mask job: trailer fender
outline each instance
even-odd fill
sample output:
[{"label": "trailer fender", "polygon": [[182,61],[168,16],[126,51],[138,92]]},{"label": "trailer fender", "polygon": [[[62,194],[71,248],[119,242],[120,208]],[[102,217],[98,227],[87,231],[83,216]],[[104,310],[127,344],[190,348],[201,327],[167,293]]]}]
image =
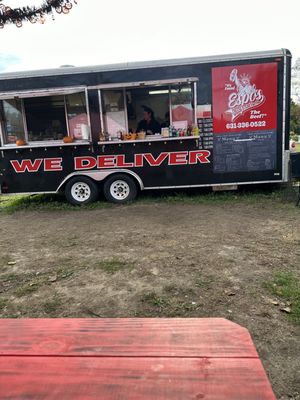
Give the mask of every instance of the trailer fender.
[{"label": "trailer fender", "polygon": [[76,176],[85,176],[90,178],[98,182],[102,181],[108,177],[109,176],[115,173],[124,173],[129,175],[133,177],[137,182],[141,191],[142,190],[144,189],[144,185],[140,177],[134,172],[130,170],[126,169],[115,169],[113,170],[106,170],[100,171],[94,170],[86,171],[74,172],[65,177],[58,187],[56,191],[56,193],[61,191],[69,180],[70,179]]}]

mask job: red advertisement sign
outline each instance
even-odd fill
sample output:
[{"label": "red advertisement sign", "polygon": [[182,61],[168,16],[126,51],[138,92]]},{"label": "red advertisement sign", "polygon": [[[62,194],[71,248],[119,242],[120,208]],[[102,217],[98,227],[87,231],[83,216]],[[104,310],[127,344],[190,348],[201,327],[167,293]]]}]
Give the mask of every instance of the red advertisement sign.
[{"label": "red advertisement sign", "polygon": [[213,123],[214,133],[272,130],[276,129],[277,119],[277,63],[265,63],[263,64],[258,64],[240,65],[212,68],[213,119]]}]

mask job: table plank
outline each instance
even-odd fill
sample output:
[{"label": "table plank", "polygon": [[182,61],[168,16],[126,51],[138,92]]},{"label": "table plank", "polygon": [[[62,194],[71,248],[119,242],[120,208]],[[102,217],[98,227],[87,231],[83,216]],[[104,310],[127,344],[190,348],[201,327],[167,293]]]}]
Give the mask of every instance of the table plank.
[{"label": "table plank", "polygon": [[162,318],[126,319],[93,319],[6,319],[0,320],[0,355],[37,355],[41,356],[50,355],[81,356],[144,356],[177,357],[258,357],[255,347],[247,330],[232,322],[222,318],[182,318],[166,319]]},{"label": "table plank", "polygon": [[259,359],[189,358],[125,357],[126,358],[108,357],[6,357],[0,356],[0,399],[6,399],[55,400],[59,399],[70,400],[82,399],[87,400],[133,400],[137,399],[150,400],[181,400],[198,399],[213,400],[276,400]]}]

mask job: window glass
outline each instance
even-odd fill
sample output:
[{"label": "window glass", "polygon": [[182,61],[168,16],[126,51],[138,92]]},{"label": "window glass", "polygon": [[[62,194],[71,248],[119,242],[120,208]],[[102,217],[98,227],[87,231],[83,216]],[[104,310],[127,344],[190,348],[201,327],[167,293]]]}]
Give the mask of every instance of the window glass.
[{"label": "window glass", "polygon": [[2,110],[3,114],[2,119],[2,127],[4,143],[7,144],[15,143],[19,139],[25,140],[25,133],[22,115],[22,105],[20,99],[13,99],[9,100],[3,100],[2,105]]},{"label": "window glass", "polygon": [[[161,131],[161,127],[167,127],[170,125],[169,116],[169,90],[168,86],[149,86],[147,87],[141,87],[129,89],[126,92],[127,110],[129,130],[136,132],[143,130],[151,134],[160,133]],[[151,109],[151,121],[147,122],[146,123],[147,115],[143,112],[147,110]]]},{"label": "window glass", "polygon": [[69,126],[69,134],[76,139],[85,139],[85,140],[89,139],[89,127],[87,114],[85,92],[80,92],[82,93],[77,93],[66,96],[67,113]]},{"label": "window glass", "polygon": [[68,135],[66,123],[65,107],[64,96],[49,96],[47,97],[39,97],[24,99],[24,106],[27,124],[28,134],[28,141],[40,141],[61,140],[63,137]]},{"label": "window glass", "polygon": [[103,90],[103,106],[104,128],[105,132],[109,133],[112,138],[116,138],[119,136],[119,132],[122,131],[122,132],[126,131],[126,117],[124,107],[124,99],[123,90]]},{"label": "window glass", "polygon": [[182,85],[178,86],[171,86],[171,102],[172,118],[172,122],[175,127],[182,128],[187,128],[187,126],[194,123],[193,98],[192,93],[192,89],[191,85]]}]

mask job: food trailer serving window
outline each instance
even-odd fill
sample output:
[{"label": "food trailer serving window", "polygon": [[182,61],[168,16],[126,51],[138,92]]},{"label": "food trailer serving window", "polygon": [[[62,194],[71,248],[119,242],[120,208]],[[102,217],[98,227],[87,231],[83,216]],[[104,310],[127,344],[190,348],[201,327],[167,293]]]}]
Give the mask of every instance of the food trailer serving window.
[{"label": "food trailer serving window", "polygon": [[[2,142],[4,145],[13,144],[18,140],[23,140],[28,143],[51,142],[61,140],[65,137],[69,136],[74,140],[88,140],[90,135],[89,121],[89,117],[87,109],[87,98],[85,89],[77,90],[71,89],[67,90],[45,91],[14,93],[14,98],[1,100],[1,130]],[[4,93],[1,97],[5,96]]]},{"label": "food trailer serving window", "polygon": [[[180,79],[140,82],[126,83],[97,86],[99,93],[102,131],[101,140],[114,140],[119,139],[123,132],[138,132],[142,126],[143,112],[148,109],[152,110],[155,121],[153,125],[153,134],[161,134],[161,128],[172,126],[179,129],[187,129],[187,127],[196,123],[196,84],[197,78],[182,78]],[[149,136],[151,135],[146,131]]]}]

